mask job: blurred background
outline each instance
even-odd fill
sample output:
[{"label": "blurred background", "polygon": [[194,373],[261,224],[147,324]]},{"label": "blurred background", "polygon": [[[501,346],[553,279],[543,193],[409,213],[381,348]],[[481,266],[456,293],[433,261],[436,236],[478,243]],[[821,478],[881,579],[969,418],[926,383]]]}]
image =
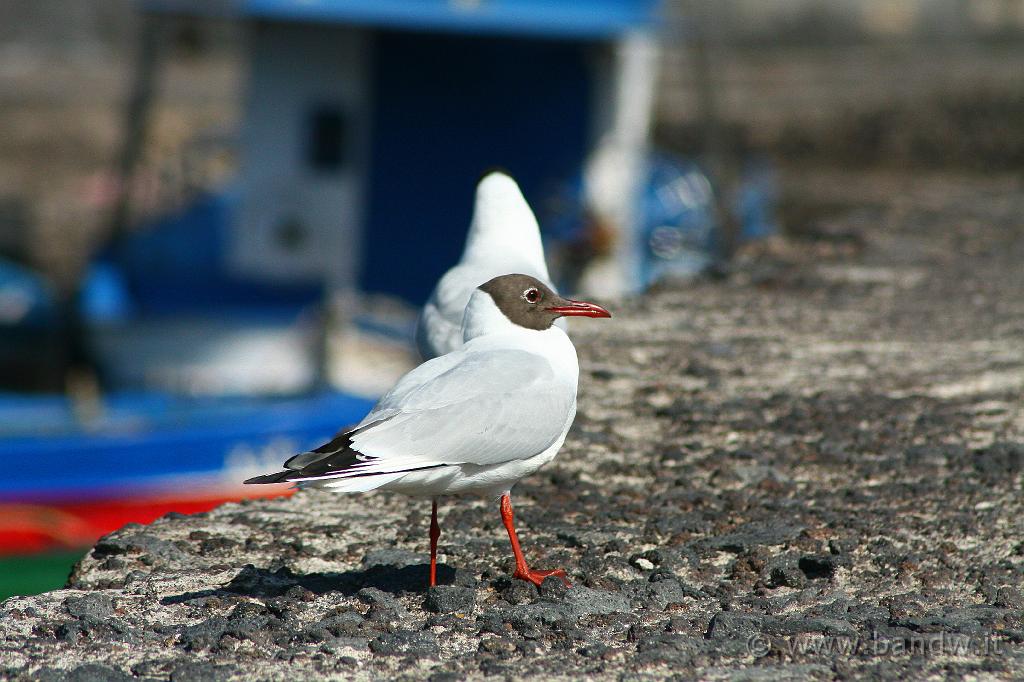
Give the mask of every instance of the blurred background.
[{"label": "blurred background", "polygon": [[820,227],[816,218],[850,200],[838,191],[815,195],[817,178],[841,171],[1015,173],[1024,168],[1024,0],[579,0],[437,0],[384,3],[356,0],[152,0],[9,0],[0,7],[0,455],[8,473],[0,484],[0,597],[59,586],[84,546],[125,522],[146,522],[163,513],[198,511],[246,494],[237,483],[359,419],[379,393],[417,361],[410,341],[417,311],[439,275],[457,260],[471,215],[473,188],[479,173],[496,164],[512,171],[539,217],[554,275],[565,290],[605,296],[640,293],[657,282],[728,273],[789,236]]}]

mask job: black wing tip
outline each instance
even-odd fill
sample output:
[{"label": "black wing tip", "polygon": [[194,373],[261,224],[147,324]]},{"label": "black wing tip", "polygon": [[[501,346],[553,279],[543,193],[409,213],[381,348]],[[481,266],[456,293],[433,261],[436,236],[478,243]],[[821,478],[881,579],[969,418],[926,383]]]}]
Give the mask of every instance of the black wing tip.
[{"label": "black wing tip", "polygon": [[255,477],[245,480],[243,484],[271,484],[288,482],[308,478],[319,478],[332,473],[340,473],[360,461],[351,449],[352,439],[356,434],[385,420],[378,420],[362,427],[356,426],[345,428],[337,434],[331,440],[312,450],[292,456],[284,464],[285,470],[278,472]]},{"label": "black wing tip", "polygon": [[295,474],[297,472],[291,471],[283,471],[275,473],[263,475],[250,478],[244,481],[243,484],[270,484],[287,482],[290,480],[290,476]]}]

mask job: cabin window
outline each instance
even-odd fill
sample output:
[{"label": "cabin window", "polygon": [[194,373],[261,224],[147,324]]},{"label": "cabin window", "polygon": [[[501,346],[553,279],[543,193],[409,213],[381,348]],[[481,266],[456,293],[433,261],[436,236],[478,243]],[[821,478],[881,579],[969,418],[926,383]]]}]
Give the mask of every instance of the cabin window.
[{"label": "cabin window", "polygon": [[349,139],[347,118],[341,108],[337,106],[324,105],[314,109],[310,115],[309,136],[308,163],[314,171],[327,173],[337,171],[342,167],[346,160]]}]

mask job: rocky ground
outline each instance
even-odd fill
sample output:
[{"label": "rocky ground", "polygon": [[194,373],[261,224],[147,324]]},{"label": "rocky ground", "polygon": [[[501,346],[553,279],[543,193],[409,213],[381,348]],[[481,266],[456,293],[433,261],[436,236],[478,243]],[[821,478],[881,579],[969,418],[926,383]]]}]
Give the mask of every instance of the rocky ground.
[{"label": "rocky ground", "polygon": [[959,676],[1019,679],[1024,673],[1024,501],[1020,492],[1024,467],[1024,185],[1013,179],[862,177],[806,171],[790,176],[802,201],[791,207],[792,237],[744,257],[733,272],[686,285],[665,285],[643,299],[612,304],[616,318],[574,327],[583,366],[577,423],[557,460],[513,491],[525,549],[536,567],[566,566],[575,587],[547,581],[541,589],[509,580],[510,556],[494,502],[450,499],[442,507],[442,587],[425,589],[428,504],[390,495],[354,496],[302,493],[290,499],[227,505],[207,514],[167,517],[147,527],[129,526],[103,539],[75,569],[66,589],[0,604],[0,675],[20,679],[430,679],[555,677],[752,679]]}]

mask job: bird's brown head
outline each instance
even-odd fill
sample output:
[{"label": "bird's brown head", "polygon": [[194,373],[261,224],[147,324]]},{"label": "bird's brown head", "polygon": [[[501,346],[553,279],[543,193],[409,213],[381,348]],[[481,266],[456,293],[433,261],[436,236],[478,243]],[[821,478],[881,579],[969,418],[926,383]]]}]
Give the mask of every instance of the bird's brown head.
[{"label": "bird's brown head", "polygon": [[597,318],[610,318],[611,314],[604,308],[592,303],[567,299],[558,295],[542,282],[535,278],[524,274],[509,274],[496,277],[481,285],[477,288],[489,294],[500,311],[514,324],[528,329],[542,331],[550,328],[556,319],[565,316],[577,316]]}]

